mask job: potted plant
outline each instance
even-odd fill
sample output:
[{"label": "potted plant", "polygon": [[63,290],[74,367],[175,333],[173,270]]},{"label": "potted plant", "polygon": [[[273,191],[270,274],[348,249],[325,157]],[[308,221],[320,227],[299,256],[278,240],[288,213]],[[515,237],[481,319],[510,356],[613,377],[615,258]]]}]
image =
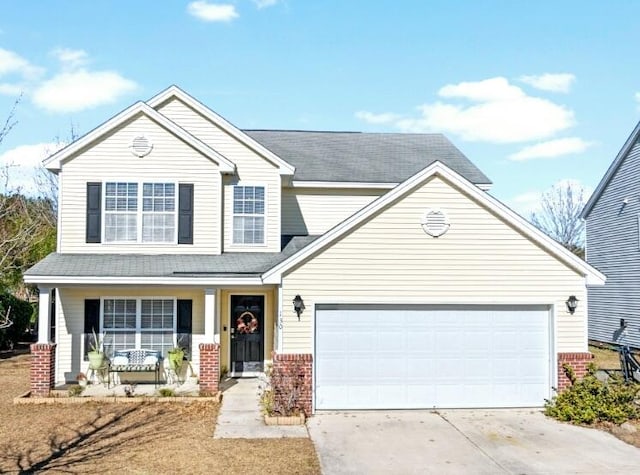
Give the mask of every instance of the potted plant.
[{"label": "potted plant", "polygon": [[102,369],[104,365],[105,356],[103,350],[103,340],[96,335],[95,330],[93,330],[93,339],[90,346],[90,350],[88,353],[89,365],[90,369],[97,370]]},{"label": "potted plant", "polygon": [[79,386],[84,387],[86,387],[88,383],[87,377],[86,376],[83,372],[79,372],[76,376],[76,380],[77,380]]},{"label": "potted plant", "polygon": [[176,372],[176,375],[180,370],[183,363],[185,352],[183,348],[179,347],[174,347],[168,351],[168,357],[170,369]]}]

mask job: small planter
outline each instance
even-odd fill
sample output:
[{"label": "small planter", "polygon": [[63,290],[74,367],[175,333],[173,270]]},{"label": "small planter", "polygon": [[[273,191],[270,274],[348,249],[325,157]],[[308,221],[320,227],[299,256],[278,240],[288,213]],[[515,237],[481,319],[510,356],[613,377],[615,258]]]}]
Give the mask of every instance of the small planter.
[{"label": "small planter", "polygon": [[83,388],[87,386],[88,382],[86,379],[79,379],[78,381],[78,385]]},{"label": "small planter", "polygon": [[278,425],[286,426],[295,425],[304,425],[306,419],[304,414],[293,416],[281,416],[273,415],[275,416],[265,415],[264,418],[265,424],[269,426]]},{"label": "small planter", "polygon": [[172,350],[168,352],[169,367],[174,371],[178,371],[181,367],[183,362],[184,356],[184,350]]},{"label": "small planter", "polygon": [[105,356],[103,352],[95,352],[93,351],[88,353],[89,365],[90,369],[97,370],[102,369],[104,364]]}]

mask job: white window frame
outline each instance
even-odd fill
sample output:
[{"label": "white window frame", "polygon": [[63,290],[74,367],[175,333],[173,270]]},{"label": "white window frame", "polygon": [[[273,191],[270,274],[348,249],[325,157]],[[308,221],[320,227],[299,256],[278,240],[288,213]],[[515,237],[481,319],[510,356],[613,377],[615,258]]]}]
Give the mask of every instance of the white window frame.
[{"label": "white window frame", "polygon": [[[179,187],[179,183],[175,181],[159,179],[131,180],[132,179],[107,179],[102,181],[101,225],[101,243],[108,245],[149,245],[153,246],[158,245],[177,245],[178,241]],[[155,242],[151,241],[145,242],[142,235],[143,225],[143,190],[144,184],[174,184],[174,220],[174,239],[171,241],[163,241]],[[106,217],[107,213],[106,206],[106,189],[108,183],[136,183],[138,188],[137,198],[136,223],[136,241],[106,241]],[[133,215],[133,212],[128,213]]]},{"label": "white window frame", "polygon": [[135,328],[127,329],[123,329],[123,332],[135,332],[135,349],[141,349],[142,337],[142,333],[154,330],[152,329],[142,329],[141,321],[142,315],[142,300],[172,300],[173,304],[172,342],[173,346],[177,346],[177,298],[173,296],[104,296],[100,298],[100,339],[104,340],[105,333],[113,332],[116,333],[113,329],[104,329],[104,300],[136,300],[136,323]]},{"label": "white window frame", "polygon": [[[268,186],[264,183],[239,182],[232,186],[231,195],[231,242],[234,247],[267,247],[267,216],[268,202],[267,198],[268,194]],[[264,191],[264,212],[262,215],[258,214],[235,214],[235,190],[238,186],[243,188],[250,187],[261,187]],[[242,242],[240,243],[235,241],[234,225],[236,217],[263,217],[263,242],[259,243],[246,243]]]}]

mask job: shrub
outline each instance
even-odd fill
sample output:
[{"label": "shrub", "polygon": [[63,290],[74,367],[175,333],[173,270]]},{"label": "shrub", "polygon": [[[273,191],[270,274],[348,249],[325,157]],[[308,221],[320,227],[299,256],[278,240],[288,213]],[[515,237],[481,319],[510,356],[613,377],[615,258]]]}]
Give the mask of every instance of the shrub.
[{"label": "shrub", "polygon": [[277,365],[270,368],[268,372],[268,381],[267,385],[263,391],[260,399],[263,410],[266,414],[283,416],[298,415],[304,412],[300,403],[300,399],[304,386],[304,366],[302,362],[295,362],[292,366],[286,367]]},{"label": "shrub", "polygon": [[640,390],[640,386],[636,384],[625,384],[620,377],[613,377],[607,382],[600,381],[596,376],[596,366],[592,363],[589,367],[586,375],[578,381],[572,368],[566,364],[562,367],[573,384],[567,389],[545,404],[545,414],[562,421],[578,424],[592,424],[598,422],[612,422],[616,424],[621,424],[638,416],[638,407],[635,400]]},{"label": "shrub", "polygon": [[174,397],[175,395],[175,393],[173,389],[169,388],[162,388],[160,389],[159,390],[159,395],[162,397]]},{"label": "shrub", "polygon": [[29,326],[33,310],[32,306],[27,302],[19,299],[7,292],[2,292],[0,295],[0,316],[5,316],[10,307],[10,314],[9,318],[13,321],[12,325],[4,329],[0,329],[0,349],[12,348],[24,335]]},{"label": "shrub", "polygon": [[84,388],[78,385],[73,385],[68,389],[68,393],[69,397],[76,397],[81,395],[84,390]]}]

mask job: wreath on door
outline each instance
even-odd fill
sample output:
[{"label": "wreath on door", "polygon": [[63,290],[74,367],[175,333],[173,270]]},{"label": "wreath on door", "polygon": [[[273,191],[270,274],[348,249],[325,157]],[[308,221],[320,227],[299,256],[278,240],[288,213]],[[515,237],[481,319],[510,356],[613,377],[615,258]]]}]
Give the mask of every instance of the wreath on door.
[{"label": "wreath on door", "polygon": [[237,318],[236,323],[236,328],[238,333],[247,334],[251,334],[257,332],[259,322],[255,315],[248,311],[246,311]]}]

